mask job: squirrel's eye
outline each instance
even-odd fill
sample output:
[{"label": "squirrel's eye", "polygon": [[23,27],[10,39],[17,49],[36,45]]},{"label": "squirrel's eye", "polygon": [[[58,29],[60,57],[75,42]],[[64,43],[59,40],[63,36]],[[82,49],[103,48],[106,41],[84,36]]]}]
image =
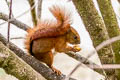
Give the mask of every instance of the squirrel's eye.
[{"label": "squirrel's eye", "polygon": [[77,39],[77,36],[75,36],[74,39]]}]

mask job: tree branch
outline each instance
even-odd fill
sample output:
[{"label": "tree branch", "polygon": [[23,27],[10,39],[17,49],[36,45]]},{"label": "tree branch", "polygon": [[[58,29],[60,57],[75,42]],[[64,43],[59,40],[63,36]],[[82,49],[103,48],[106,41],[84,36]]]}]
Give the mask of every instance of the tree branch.
[{"label": "tree branch", "polygon": [[[100,44],[95,48],[96,50],[97,51],[98,51],[106,46],[111,44],[115,42],[120,40],[120,36],[115,36],[117,37],[114,37],[110,39],[105,41]],[[117,65],[114,64],[112,65],[109,64],[105,65],[104,64],[101,66],[87,65],[89,67],[93,66],[91,67],[95,68],[99,69],[98,68],[103,70],[104,69],[118,69],[119,68],[120,70],[120,65],[115,64]],[[80,61],[82,62],[77,65],[76,66],[69,74],[66,78],[65,80],[66,80],[79,68],[82,64],[83,63],[87,61],[85,59],[84,61]],[[91,53],[87,56],[87,60],[89,58],[95,54],[95,51],[94,51],[90,52]],[[105,76],[106,76],[106,75],[105,74]]]},{"label": "tree branch", "polygon": [[[61,76],[57,76],[52,70],[44,65],[39,61],[33,57],[29,55],[26,54],[28,53],[26,53],[19,48],[17,46],[10,42],[9,45],[9,49],[11,50],[17,55],[21,58],[28,64],[43,76],[48,80],[63,80],[65,77],[66,76],[62,74]],[[7,41],[0,33],[0,41],[5,45],[7,45]],[[70,78],[70,80],[74,80],[76,79]]]},{"label": "tree branch", "polygon": [[27,64],[22,60],[15,55],[15,54],[2,44],[2,42],[0,42],[0,67],[4,69],[7,73],[13,75],[20,80],[24,80],[22,79],[27,80],[36,80],[34,79],[41,80],[45,80],[45,78],[44,78],[39,74],[35,71]]},{"label": "tree branch", "polygon": [[12,0],[10,0],[9,13],[8,25],[8,29],[7,36],[8,42],[9,44],[10,36],[10,21],[9,20],[11,19],[12,15]]},{"label": "tree branch", "polygon": [[[10,22],[11,23],[17,26],[17,27],[26,31],[29,27],[30,28],[29,26],[19,21],[14,18],[13,18],[9,20]],[[0,12],[0,19],[7,21],[8,21],[9,18],[8,15],[5,14]]]}]

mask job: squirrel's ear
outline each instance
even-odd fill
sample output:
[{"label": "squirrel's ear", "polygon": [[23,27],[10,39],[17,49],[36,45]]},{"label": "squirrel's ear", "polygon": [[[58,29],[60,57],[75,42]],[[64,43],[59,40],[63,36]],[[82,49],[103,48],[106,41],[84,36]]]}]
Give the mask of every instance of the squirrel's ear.
[{"label": "squirrel's ear", "polygon": [[73,32],[77,31],[72,27],[70,27],[70,30]]},{"label": "squirrel's ear", "polygon": [[74,28],[70,26],[70,27],[67,32],[74,32],[76,30]]},{"label": "squirrel's ear", "polygon": [[67,31],[68,34],[71,30],[71,26]]}]

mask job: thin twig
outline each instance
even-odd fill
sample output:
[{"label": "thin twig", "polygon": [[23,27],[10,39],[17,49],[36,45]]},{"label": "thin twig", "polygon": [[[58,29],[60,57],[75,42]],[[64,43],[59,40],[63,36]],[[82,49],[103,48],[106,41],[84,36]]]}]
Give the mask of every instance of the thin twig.
[{"label": "thin twig", "polygon": [[[9,2],[6,0],[4,1],[6,2],[6,3],[9,10]],[[12,17],[14,17],[13,13],[12,12]]]},{"label": "thin twig", "polygon": [[26,39],[23,37],[12,37],[14,38],[10,38],[10,40],[19,39]]},{"label": "thin twig", "polygon": [[101,43],[101,44],[96,47],[96,51],[98,51],[104,47],[110,44],[111,44],[116,41],[120,40],[120,36],[115,36],[117,37],[114,37]]},{"label": "thin twig", "polygon": [[[31,10],[35,8],[36,4],[34,4],[31,8],[22,13],[16,17],[14,18],[16,19],[24,15],[30,11]],[[0,23],[0,25],[2,25],[8,22],[2,22],[4,23]],[[12,19],[8,20],[11,21],[12,21]],[[1,13],[1,12],[0,11],[0,13]]]},{"label": "thin twig", "polygon": [[8,31],[7,35],[8,43],[9,43],[10,31],[10,21],[9,20],[11,19],[12,11],[12,0],[10,0],[9,13],[8,26]]},{"label": "thin twig", "polygon": [[102,64],[102,68],[101,66],[91,65],[85,65],[88,67],[92,69],[120,69],[120,64]]}]

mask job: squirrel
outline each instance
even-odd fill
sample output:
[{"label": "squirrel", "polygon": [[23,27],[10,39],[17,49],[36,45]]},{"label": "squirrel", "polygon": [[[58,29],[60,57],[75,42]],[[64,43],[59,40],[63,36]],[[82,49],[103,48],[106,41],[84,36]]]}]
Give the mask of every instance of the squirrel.
[{"label": "squirrel", "polygon": [[[77,52],[81,50],[81,48],[76,45],[79,44],[80,44],[80,37],[76,30],[72,27],[71,26],[71,13],[66,11],[67,10],[63,7],[56,5],[55,5],[48,9],[50,10],[50,11],[56,19],[56,21],[48,20],[40,21],[38,25],[36,26],[38,27],[31,28],[27,30],[28,34],[26,35],[25,46],[25,47],[30,55],[34,56],[35,58],[47,64],[48,66],[49,67],[55,72],[59,75],[61,74],[61,72],[52,66],[53,62],[53,58],[54,56],[52,50],[53,49],[57,52],[63,52],[65,53],[69,51]],[[68,43],[74,45],[73,47],[69,46]]]}]

